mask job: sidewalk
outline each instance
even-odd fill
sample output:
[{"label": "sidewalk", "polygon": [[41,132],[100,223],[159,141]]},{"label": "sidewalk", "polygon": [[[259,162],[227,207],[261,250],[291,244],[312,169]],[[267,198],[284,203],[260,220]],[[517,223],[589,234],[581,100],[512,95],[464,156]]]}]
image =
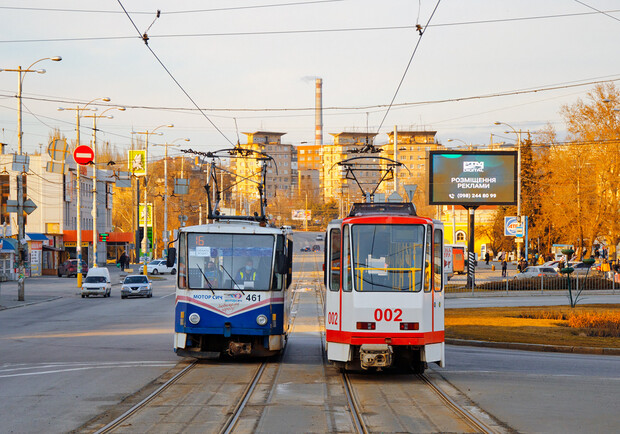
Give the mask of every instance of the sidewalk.
[{"label": "sidewalk", "polygon": [[[6,309],[20,307],[43,302],[55,300],[60,298],[79,294],[76,278],[71,278],[52,276],[40,276],[38,277],[30,277],[25,279],[24,301],[18,301],[17,281],[0,282],[0,311]],[[119,285],[121,273],[120,269],[113,265],[105,267],[109,270],[113,286]],[[132,264],[130,268],[137,270],[136,264]],[[129,272],[121,272],[124,274],[132,274]]]}]

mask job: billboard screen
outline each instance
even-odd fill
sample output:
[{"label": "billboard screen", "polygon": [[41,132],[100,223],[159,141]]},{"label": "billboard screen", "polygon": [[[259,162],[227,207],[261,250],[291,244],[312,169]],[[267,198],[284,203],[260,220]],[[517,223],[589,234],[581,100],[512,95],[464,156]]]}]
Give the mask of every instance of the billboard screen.
[{"label": "billboard screen", "polygon": [[516,204],[517,192],[517,152],[513,151],[429,151],[429,205],[512,205]]}]

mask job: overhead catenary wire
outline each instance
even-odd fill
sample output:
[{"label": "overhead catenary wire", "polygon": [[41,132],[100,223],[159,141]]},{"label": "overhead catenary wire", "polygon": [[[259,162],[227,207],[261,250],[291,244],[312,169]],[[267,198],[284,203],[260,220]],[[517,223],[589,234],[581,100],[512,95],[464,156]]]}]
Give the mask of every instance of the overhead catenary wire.
[{"label": "overhead catenary wire", "polygon": [[125,8],[122,3],[121,0],[117,0],[122,9],[124,10],[126,15],[135,29],[138,33],[143,39],[147,48],[170,77],[179,88],[186,96],[196,108],[207,120],[220,134],[227,142],[234,146],[234,144],[222,131],[206,114],[199,106],[180,83],[148,44],[148,37],[146,33],[143,36],[142,34]]},{"label": "overhead catenary wire", "polygon": [[[171,34],[149,35],[149,38],[171,38],[208,37],[249,36],[293,34],[335,33],[348,32],[383,31],[404,30],[417,30],[417,25],[402,25],[400,26],[381,26],[346,28],[320,29],[279,30],[263,31],[223,32],[184,34]],[[616,19],[616,18],[609,14],[620,12],[620,10],[616,9],[615,10],[566,14],[545,15],[539,16],[497,19],[465,21],[461,22],[431,24],[427,27],[448,27],[470,25],[489,24],[547,19],[563,18],[567,18],[591,15],[606,15]],[[54,38],[12,39],[0,40],[0,43],[29,43],[52,42],[82,42],[101,40],[114,40],[135,39],[135,36],[127,35],[113,36],[74,37]],[[147,12],[151,14],[154,12]]]},{"label": "overhead catenary wire", "polygon": [[426,31],[428,25],[431,21],[438,7],[442,0],[438,0],[431,14],[428,19],[425,27],[419,30],[419,36],[404,72],[391,100],[388,106],[381,122],[377,131],[377,135],[382,127],[385,121],[396,98],[409,69],[417,51],[423,36]]}]

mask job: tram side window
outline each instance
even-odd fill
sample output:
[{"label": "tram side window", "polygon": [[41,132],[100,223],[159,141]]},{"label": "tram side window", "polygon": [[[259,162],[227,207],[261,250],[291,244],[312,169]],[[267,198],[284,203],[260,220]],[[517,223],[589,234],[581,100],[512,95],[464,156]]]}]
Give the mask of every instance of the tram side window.
[{"label": "tram side window", "polygon": [[434,290],[440,292],[443,288],[443,242],[443,232],[440,230],[435,230],[434,235]]},{"label": "tram side window", "polygon": [[426,236],[425,259],[425,270],[424,274],[425,284],[424,289],[426,292],[431,291],[431,279],[432,269],[431,265],[432,257],[432,249],[431,251],[432,243],[432,230],[430,226],[428,226]]},{"label": "tram side window", "polygon": [[340,229],[334,229],[330,231],[330,291],[338,291],[340,283],[340,272],[341,250],[341,233]]},{"label": "tram side window", "polygon": [[351,261],[350,254],[349,230],[349,226],[345,226],[343,236],[343,249],[342,253],[343,263],[342,290],[348,292],[352,291]]}]

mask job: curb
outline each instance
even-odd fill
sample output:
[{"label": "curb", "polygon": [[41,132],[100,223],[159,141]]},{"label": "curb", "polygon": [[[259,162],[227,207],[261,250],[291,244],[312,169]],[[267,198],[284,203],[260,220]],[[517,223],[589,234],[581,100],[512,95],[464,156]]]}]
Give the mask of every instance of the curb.
[{"label": "curb", "polygon": [[31,302],[26,303],[18,304],[11,306],[4,306],[0,305],[0,311],[5,310],[34,305],[46,302],[52,301],[63,298],[64,297],[58,296],[57,297]]},{"label": "curb", "polygon": [[500,342],[456,339],[445,339],[445,344],[464,346],[472,346],[494,348],[522,350],[527,351],[550,352],[555,352],[581,354],[608,355],[620,356],[620,348],[601,348],[574,346],[547,345],[539,344]]}]

